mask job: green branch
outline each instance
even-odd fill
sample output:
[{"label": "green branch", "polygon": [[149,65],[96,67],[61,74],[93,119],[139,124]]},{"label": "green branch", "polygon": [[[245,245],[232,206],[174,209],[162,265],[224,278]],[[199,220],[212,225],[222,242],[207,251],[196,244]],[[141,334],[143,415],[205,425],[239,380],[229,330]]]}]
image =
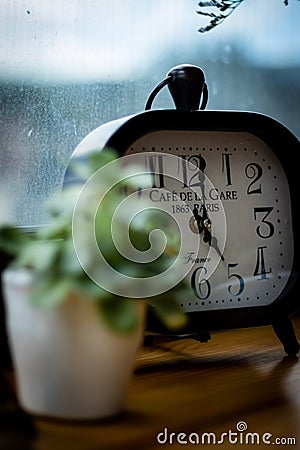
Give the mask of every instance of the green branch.
[{"label": "green branch", "polygon": [[[238,6],[243,3],[244,0],[209,0],[205,1],[200,1],[197,5],[201,8],[196,12],[200,15],[211,18],[208,24],[200,28],[198,31],[202,33],[206,32],[214,28],[219,25],[228,17],[229,17]],[[284,0],[284,5],[288,6],[290,0]]]}]

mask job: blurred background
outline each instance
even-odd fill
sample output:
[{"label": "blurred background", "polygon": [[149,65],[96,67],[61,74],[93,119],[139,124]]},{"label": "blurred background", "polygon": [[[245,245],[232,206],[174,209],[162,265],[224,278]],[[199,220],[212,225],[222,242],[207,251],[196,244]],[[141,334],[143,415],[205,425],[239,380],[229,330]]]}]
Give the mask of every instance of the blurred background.
[{"label": "blurred background", "polygon": [[[197,13],[199,1],[185,0],[0,0],[0,223],[12,222],[24,226],[40,225],[48,221],[44,202],[61,187],[65,168],[74,149],[87,133],[105,122],[142,111],[149,93],[173,66],[184,63],[196,64],[204,70],[209,90],[208,109],[228,109],[254,111],[269,115],[283,123],[299,138],[300,132],[300,1],[290,0],[286,7],[283,0],[246,0],[219,26],[205,33],[199,33],[198,29],[210,19]],[[155,100],[153,108],[174,108],[166,88]]]}]

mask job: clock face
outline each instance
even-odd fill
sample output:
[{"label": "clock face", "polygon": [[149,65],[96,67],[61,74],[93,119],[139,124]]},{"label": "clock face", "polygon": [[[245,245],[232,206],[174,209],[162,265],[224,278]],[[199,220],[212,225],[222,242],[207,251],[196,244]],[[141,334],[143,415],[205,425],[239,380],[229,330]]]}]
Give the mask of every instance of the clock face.
[{"label": "clock face", "polygon": [[[269,305],[275,301],[283,291],[289,279],[293,265],[294,249],[291,208],[289,186],[285,173],[277,157],[269,146],[256,136],[248,132],[181,130],[159,130],[144,135],[128,147],[124,154],[145,153],[145,170],[150,171],[157,175],[148,194],[155,207],[160,203],[168,203],[168,209],[180,224],[184,242],[184,253],[181,258],[182,265],[189,265],[187,279],[189,294],[182,301],[182,308],[187,312],[227,309]],[[181,172],[179,182],[163,174],[167,165],[168,155],[177,155]],[[176,196],[159,194],[166,191],[176,192]],[[207,229],[203,224],[206,219]],[[185,162],[181,167],[180,160]]]}]

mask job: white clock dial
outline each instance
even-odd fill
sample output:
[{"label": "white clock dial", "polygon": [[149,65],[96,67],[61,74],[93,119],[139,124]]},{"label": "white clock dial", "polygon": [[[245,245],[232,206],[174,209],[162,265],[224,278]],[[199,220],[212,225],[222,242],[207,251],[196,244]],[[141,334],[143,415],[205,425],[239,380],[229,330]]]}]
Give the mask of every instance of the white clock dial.
[{"label": "white clock dial", "polygon": [[[126,154],[149,152],[158,153],[162,155],[172,154],[196,165],[203,164],[205,177],[202,187],[195,186],[196,173],[191,172],[187,174],[187,183],[194,193],[187,196],[188,188],[175,186],[166,176],[163,186],[158,185],[153,187],[152,199],[159,199],[158,188],[163,187],[171,192],[175,189],[192,211],[196,208],[202,217],[204,208],[211,222],[211,246],[202,242],[197,252],[192,244],[195,236],[203,242],[204,234],[195,228],[195,221],[189,212],[184,238],[191,242],[190,249],[186,253],[182,263],[192,265],[187,280],[190,287],[190,295],[182,301],[182,307],[188,312],[197,311],[267,305],[273,302],[284,289],[290,276],[293,263],[293,235],[289,187],[285,173],[277,157],[267,144],[251,133],[246,132],[196,131],[163,130],[149,133],[136,141],[127,149]],[[176,202],[170,198],[170,208],[175,216],[188,214],[181,206],[176,209]],[[195,189],[199,191],[199,196],[195,198]]]}]

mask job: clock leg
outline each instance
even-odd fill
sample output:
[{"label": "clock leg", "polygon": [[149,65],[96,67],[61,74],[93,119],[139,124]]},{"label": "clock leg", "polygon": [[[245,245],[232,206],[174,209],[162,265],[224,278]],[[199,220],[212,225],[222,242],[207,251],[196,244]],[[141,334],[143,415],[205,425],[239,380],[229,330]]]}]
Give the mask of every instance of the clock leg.
[{"label": "clock leg", "polygon": [[200,333],[193,335],[192,336],[193,339],[199,342],[204,343],[205,343],[211,340],[211,336],[209,332],[200,332]]},{"label": "clock leg", "polygon": [[297,340],[293,326],[292,321],[288,318],[284,318],[272,324],[275,333],[283,345],[285,352],[290,356],[296,356],[300,349],[300,346]]}]

